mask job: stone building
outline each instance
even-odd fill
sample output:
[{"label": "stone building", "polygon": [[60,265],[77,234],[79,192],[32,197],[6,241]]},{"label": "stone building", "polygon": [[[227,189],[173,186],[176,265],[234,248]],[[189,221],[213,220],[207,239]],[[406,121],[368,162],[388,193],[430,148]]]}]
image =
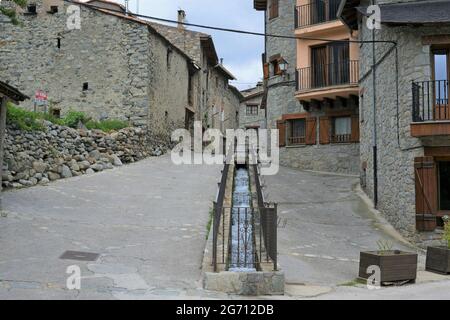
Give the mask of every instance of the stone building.
[{"label": "stone building", "polygon": [[[131,13],[126,13],[124,7],[108,1],[96,0],[85,3],[66,0],[32,0],[25,9],[17,8],[23,26],[0,25],[0,54],[2,62],[0,66],[0,77],[21,89],[30,96],[34,96],[36,91],[47,92],[51,110],[60,110],[62,116],[71,109],[84,112],[95,119],[119,119],[127,121],[132,125],[147,127],[153,137],[167,141],[174,128],[192,128],[194,119],[201,119],[205,100],[210,97],[224,100],[220,108],[225,108],[225,102],[230,100],[223,90],[206,85],[205,75],[213,76],[211,70],[218,73],[224,87],[233,76],[224,73],[217,57],[211,36],[201,35],[205,40],[196,44],[203,49],[198,61],[189,48],[182,46],[164,33],[166,27],[137,18]],[[80,9],[80,29],[73,25],[75,13],[72,6]],[[34,108],[32,101],[23,105],[28,108]],[[238,102],[234,102],[234,109],[238,109]],[[175,28],[176,33],[182,33],[181,29]],[[202,62],[201,58],[208,62],[207,66]],[[227,126],[235,123],[223,123]]]},{"label": "stone building", "polygon": [[[265,10],[266,33],[274,35],[291,35],[293,39],[267,37],[264,58],[265,85],[267,92],[267,124],[269,128],[278,128],[280,136],[280,164],[303,169],[357,174],[359,165],[358,72],[358,45],[346,41],[354,38],[336,15],[340,0],[317,1],[313,0],[254,0],[255,8],[259,10]],[[307,40],[303,38],[310,38],[319,40]]]},{"label": "stone building", "polygon": [[240,91],[243,96],[241,100],[239,112],[239,128],[244,129],[250,129],[265,128],[265,111],[264,107],[262,103],[264,95],[264,90],[263,83],[261,82],[255,87]]},{"label": "stone building", "polygon": [[204,33],[186,29],[183,23],[187,14],[182,10],[178,10],[178,26],[174,27],[151,22],[150,25],[152,26],[179,48],[188,54],[201,71],[192,78],[193,87],[197,88],[192,91],[192,99],[199,108],[195,112],[195,120],[202,121],[203,129],[211,128],[224,129],[237,127],[236,113],[239,108],[240,93],[237,89],[228,84],[230,80],[235,80],[235,78],[226,68],[218,57],[212,37]]},{"label": "stone building", "polygon": [[[361,159],[361,181],[366,192],[394,226],[407,235],[416,235],[422,240],[429,240],[435,238],[435,233],[416,233],[416,231],[433,231],[437,227],[442,226],[442,215],[450,213],[450,151],[449,147],[450,127],[450,112],[448,99],[450,67],[450,1],[376,1],[381,10],[381,28],[372,31],[367,28],[366,8],[372,1],[343,0],[339,14],[343,22],[353,31],[359,30],[359,40],[369,41],[360,45],[360,58]],[[373,69],[373,56],[376,62]]]}]

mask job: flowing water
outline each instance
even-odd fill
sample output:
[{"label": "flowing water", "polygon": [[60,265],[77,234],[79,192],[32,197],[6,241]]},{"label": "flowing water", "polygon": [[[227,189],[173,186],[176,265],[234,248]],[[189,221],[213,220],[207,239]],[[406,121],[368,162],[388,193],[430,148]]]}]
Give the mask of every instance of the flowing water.
[{"label": "flowing water", "polygon": [[249,184],[249,177],[248,170],[244,168],[238,168],[235,173],[233,196],[233,198],[231,240],[231,261],[229,269],[231,271],[255,271],[253,251],[253,237],[251,201],[251,196]]}]

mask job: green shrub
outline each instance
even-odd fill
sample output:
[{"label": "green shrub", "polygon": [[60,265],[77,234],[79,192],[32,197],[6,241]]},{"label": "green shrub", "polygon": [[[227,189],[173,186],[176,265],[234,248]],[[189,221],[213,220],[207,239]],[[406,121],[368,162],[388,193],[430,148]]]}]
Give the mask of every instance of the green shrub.
[{"label": "green shrub", "polygon": [[81,122],[81,123],[85,124],[90,120],[85,114],[85,113],[77,111],[69,111],[65,117],[63,119],[63,125],[73,128],[77,128],[79,123]]},{"label": "green shrub", "polygon": [[117,131],[124,128],[128,127],[128,123],[123,121],[117,120],[109,120],[95,121],[91,120],[86,123],[86,127],[89,129],[96,129],[101,130],[105,132]]},{"label": "green shrub", "polygon": [[7,124],[14,124],[18,126],[21,130],[28,131],[39,130],[41,131],[45,129],[43,125],[37,120],[40,119],[38,112],[36,113],[22,109],[8,102],[7,109]]},{"label": "green shrub", "polygon": [[80,122],[84,124],[89,129],[97,129],[106,132],[117,131],[126,127],[128,127],[128,123],[120,120],[112,120],[94,121],[89,118],[85,113],[76,111],[69,111],[65,117],[60,119],[48,113],[34,112],[25,110],[10,103],[9,102],[7,110],[7,120],[9,124],[16,124],[20,129],[25,131],[40,130],[45,130],[45,126],[38,120],[45,120],[57,125],[66,126],[73,128],[77,128]]}]

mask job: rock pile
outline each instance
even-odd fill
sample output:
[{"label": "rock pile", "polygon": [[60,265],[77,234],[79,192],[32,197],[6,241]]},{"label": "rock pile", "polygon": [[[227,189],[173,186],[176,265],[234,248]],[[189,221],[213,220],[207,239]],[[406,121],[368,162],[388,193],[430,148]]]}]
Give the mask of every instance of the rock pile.
[{"label": "rock pile", "polygon": [[4,188],[19,188],[48,183],[50,181],[86,174],[90,174],[137,161],[149,156],[161,156],[167,149],[162,145],[158,145],[150,140],[146,131],[141,128],[127,128],[108,134],[98,130],[76,130],[68,127],[60,126],[47,122],[43,122],[47,130],[41,131],[24,132],[9,124],[6,131],[5,142],[4,169],[2,179]]}]

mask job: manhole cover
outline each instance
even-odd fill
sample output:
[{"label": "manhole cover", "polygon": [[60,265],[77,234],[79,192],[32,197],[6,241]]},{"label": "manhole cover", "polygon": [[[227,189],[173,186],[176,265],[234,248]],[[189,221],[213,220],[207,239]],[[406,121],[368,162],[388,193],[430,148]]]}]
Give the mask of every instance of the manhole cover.
[{"label": "manhole cover", "polygon": [[100,254],[87,252],[71,251],[65,251],[60,257],[60,259],[74,260],[85,261],[95,261],[98,259],[99,255]]}]

